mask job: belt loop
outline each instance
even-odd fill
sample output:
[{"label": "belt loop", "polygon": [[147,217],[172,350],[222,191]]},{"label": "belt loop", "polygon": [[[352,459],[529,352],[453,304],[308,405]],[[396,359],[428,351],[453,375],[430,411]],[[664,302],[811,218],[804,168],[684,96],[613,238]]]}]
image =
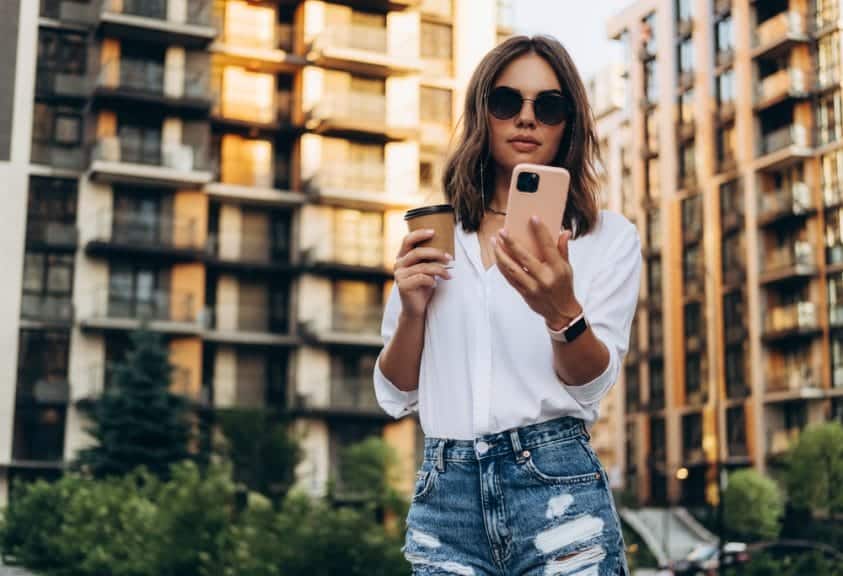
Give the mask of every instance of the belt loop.
[{"label": "belt loop", "polygon": [[437,446],[436,459],[436,467],[437,471],[441,473],[445,471],[445,464],[444,453],[446,442],[445,438],[440,440]]},{"label": "belt loop", "polygon": [[588,441],[590,441],[591,437],[591,436],[586,425],[584,421],[580,421],[580,427],[583,435],[585,436]]},{"label": "belt loop", "polygon": [[525,461],[524,453],[522,450],[519,434],[517,429],[510,430],[510,437],[512,448],[516,458],[516,462],[520,464]]}]

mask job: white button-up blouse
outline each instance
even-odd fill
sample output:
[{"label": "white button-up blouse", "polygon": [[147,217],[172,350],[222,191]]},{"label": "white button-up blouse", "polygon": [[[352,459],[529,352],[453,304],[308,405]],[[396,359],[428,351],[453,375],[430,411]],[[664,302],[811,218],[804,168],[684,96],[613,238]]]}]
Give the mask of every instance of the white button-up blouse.
[{"label": "white button-up blouse", "polygon": [[[574,292],[595,334],[609,350],[609,364],[603,373],[585,385],[571,386],[560,380],[553,367],[553,347],[543,318],[532,310],[494,266],[484,270],[477,233],[466,233],[458,223],[455,230],[455,261],[450,280],[439,279],[427,310],[418,389],[406,393],[396,388],[381,372],[378,358],[373,375],[377,401],[389,415],[398,418],[417,410],[425,436],[456,439],[467,439],[564,416],[578,417],[590,426],[598,417],[599,402],[617,379],[628,344],[631,324],[638,300],[641,263],[640,242],[636,227],[619,213],[602,211],[597,226],[590,234],[569,242],[569,261],[573,270]],[[393,287],[384,311],[381,331],[386,345],[396,329],[401,307],[397,286]]]}]

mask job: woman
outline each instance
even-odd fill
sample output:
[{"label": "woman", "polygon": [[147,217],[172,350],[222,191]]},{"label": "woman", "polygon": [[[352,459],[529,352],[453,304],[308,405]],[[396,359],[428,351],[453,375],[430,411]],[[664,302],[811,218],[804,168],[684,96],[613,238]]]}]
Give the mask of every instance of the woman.
[{"label": "woman", "polygon": [[[433,235],[429,230],[407,234],[394,267],[395,283],[385,311],[382,331],[386,345],[375,366],[375,389],[381,407],[396,419],[418,408],[425,437],[424,457],[407,520],[405,554],[417,575],[627,575],[623,541],[606,474],[589,445],[587,427],[596,420],[599,402],[617,378],[626,349],[639,288],[640,246],[636,228],[620,215],[598,210],[596,167],[598,153],[593,121],[582,82],[566,50],[552,37],[519,37],[508,39],[485,56],[472,76],[467,91],[462,139],[446,165],[444,190],[456,213],[455,256],[415,245]],[[523,162],[564,166],[571,173],[571,187],[560,233],[533,222],[533,230],[542,247],[542,259],[534,258],[503,230],[512,167]]]}]

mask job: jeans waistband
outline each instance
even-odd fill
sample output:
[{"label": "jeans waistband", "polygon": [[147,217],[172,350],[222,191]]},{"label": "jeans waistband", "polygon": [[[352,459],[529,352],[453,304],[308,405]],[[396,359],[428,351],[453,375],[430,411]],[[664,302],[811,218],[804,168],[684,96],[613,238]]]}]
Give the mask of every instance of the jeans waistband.
[{"label": "jeans waistband", "polygon": [[473,440],[458,440],[442,438],[426,437],[424,443],[424,458],[435,462],[439,465],[445,461],[474,461],[511,454],[519,454],[526,450],[550,443],[583,435],[588,436],[584,422],[580,419],[567,416],[554,419],[501,432],[479,436]]}]

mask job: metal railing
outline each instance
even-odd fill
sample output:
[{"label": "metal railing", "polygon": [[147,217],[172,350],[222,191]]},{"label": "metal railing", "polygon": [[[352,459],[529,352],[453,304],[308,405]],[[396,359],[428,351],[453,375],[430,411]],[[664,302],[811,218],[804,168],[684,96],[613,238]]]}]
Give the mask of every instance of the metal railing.
[{"label": "metal railing", "polygon": [[[200,98],[210,100],[209,85],[209,69],[196,66],[167,66],[161,61],[122,58],[104,62],[100,68],[97,78],[97,85],[101,87],[126,89],[145,94],[182,98]],[[180,94],[169,93],[176,85],[182,89]]]},{"label": "metal railing", "polygon": [[762,103],[779,97],[787,94],[796,93],[805,93],[808,89],[808,77],[804,70],[797,68],[785,68],[764,78],[757,87],[755,95],[756,103]]},{"label": "metal railing", "polygon": [[370,377],[362,376],[358,377],[350,376],[331,377],[330,384],[330,408],[372,411],[380,411]]},{"label": "metal railing", "polygon": [[773,373],[768,373],[765,379],[767,392],[793,392],[807,389],[811,389],[815,390],[821,388],[823,367],[818,364],[806,364],[788,367],[784,370]]},{"label": "metal railing", "polygon": [[371,335],[376,335],[380,333],[381,324],[383,315],[383,306],[362,306],[355,308],[339,308],[334,310],[332,316],[332,330],[336,332],[347,333],[357,333]]},{"label": "metal railing", "polygon": [[236,48],[240,48],[250,50],[282,50],[286,52],[293,52],[294,30],[292,24],[278,24],[273,28],[272,33],[268,38],[254,34],[253,35],[233,33],[226,24],[225,18],[222,16],[217,19],[215,24],[217,29],[221,31],[220,40],[223,44],[229,45]]},{"label": "metal railing", "polygon": [[75,223],[67,223],[42,219],[31,219],[27,221],[26,230],[26,238],[28,242],[40,243],[52,246],[76,246],[78,239],[78,230]]},{"label": "metal railing", "polygon": [[360,50],[382,54],[386,54],[388,49],[388,33],[386,28],[356,25],[335,26],[322,31],[315,40],[316,48],[344,48]]},{"label": "metal railing", "polygon": [[313,107],[311,114],[314,118],[325,120],[329,119],[359,122],[367,122],[379,124],[386,124],[386,96],[374,94],[366,94],[349,92],[344,94],[336,94],[328,95]]},{"label": "metal railing", "polygon": [[806,127],[800,124],[792,124],[766,134],[762,138],[762,154],[769,154],[790,146],[809,147],[808,131]]},{"label": "metal railing", "polygon": [[196,220],[179,218],[171,216],[157,215],[153,217],[129,210],[104,210],[97,212],[95,240],[135,246],[197,250],[203,248]]},{"label": "metal railing", "polygon": [[272,309],[268,306],[241,304],[218,304],[212,308],[206,308],[203,316],[205,327],[212,330],[274,334],[289,334],[289,323],[287,317],[274,315]]},{"label": "metal railing", "polygon": [[21,318],[29,320],[66,323],[72,322],[74,317],[74,309],[72,299],[69,295],[33,294],[23,293],[21,304]]},{"label": "metal railing", "polygon": [[233,232],[209,234],[207,240],[207,253],[222,260],[258,262],[265,263],[282,263],[287,264],[291,262],[289,247],[281,248],[273,245],[270,232],[262,233],[244,231],[240,233]]},{"label": "metal railing", "polygon": [[311,186],[319,190],[332,189],[343,189],[362,190],[381,193],[385,192],[386,187],[385,182],[386,169],[384,164],[371,162],[367,163],[345,162],[343,163],[330,163],[321,167],[311,181]]},{"label": "metal railing", "polygon": [[[165,21],[169,21],[168,6],[168,0],[104,0],[102,4],[102,12],[129,15]],[[212,0],[187,0],[187,9],[184,22],[177,22],[191,25],[202,26],[211,26]]]},{"label": "metal railing", "polygon": [[802,13],[792,11],[788,11],[780,14],[764,22],[757,28],[753,37],[753,48],[757,48],[781,41],[790,36],[802,36],[807,34],[806,20]]},{"label": "metal railing", "polygon": [[31,150],[31,162],[35,164],[42,164],[57,168],[73,170],[79,170],[83,168],[85,164],[85,152],[79,145],[70,147],[53,144],[33,142]]},{"label": "metal railing", "polygon": [[151,146],[139,138],[120,136],[108,136],[99,139],[94,146],[93,153],[94,160],[156,166],[186,172],[202,170],[205,164],[205,160],[197,149],[189,145],[180,143],[167,143]]},{"label": "metal railing", "polygon": [[818,328],[817,306],[814,302],[804,301],[789,305],[774,307],[766,312],[765,327],[766,332],[771,333],[794,330],[805,329],[813,329]]},{"label": "metal railing", "polygon": [[796,182],[790,187],[770,192],[762,192],[758,198],[759,214],[761,218],[766,218],[772,216],[786,213],[791,214],[801,214],[810,210],[813,208],[810,188],[804,182]]},{"label": "metal railing", "polygon": [[792,245],[782,248],[772,250],[765,258],[763,264],[763,273],[767,274],[799,267],[813,267],[817,264],[813,248],[810,242],[806,241],[796,241]]},{"label": "metal railing", "polygon": [[193,324],[198,322],[198,309],[195,294],[173,292],[158,290],[143,294],[133,293],[121,293],[111,290],[107,287],[102,287],[91,292],[90,318],[97,318],[120,319],[138,321],[159,321],[185,323]]}]

